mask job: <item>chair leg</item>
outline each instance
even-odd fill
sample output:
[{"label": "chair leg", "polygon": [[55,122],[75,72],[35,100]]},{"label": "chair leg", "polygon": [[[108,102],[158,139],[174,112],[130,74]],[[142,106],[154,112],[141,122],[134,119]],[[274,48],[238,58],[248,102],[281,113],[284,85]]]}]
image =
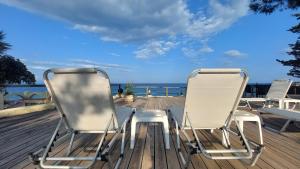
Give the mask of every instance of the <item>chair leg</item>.
[{"label": "chair leg", "polygon": [[249,102],[250,101],[246,101],[247,106],[251,109],[249,110],[252,110],[252,108]]},{"label": "chair leg", "polygon": [[189,166],[191,162],[192,150],[189,152],[188,151],[188,155],[186,163],[184,164],[184,168],[187,169]]},{"label": "chair leg", "polygon": [[243,129],[244,123],[244,121],[240,120],[239,119],[238,124],[240,128],[241,132],[243,132],[244,128]]},{"label": "chair leg", "polygon": [[117,161],[116,165],[115,165],[114,169],[118,169],[121,162],[124,156],[125,139],[126,135],[126,125],[129,120],[127,121],[126,121],[122,129],[121,128],[122,134],[122,139],[121,146],[121,150],[119,158]]},{"label": "chair leg", "polygon": [[183,164],[184,166],[186,164],[186,160],[185,160],[183,155],[181,151],[180,142],[180,137],[179,133],[178,122],[174,119],[173,119],[175,123],[176,135],[177,146],[177,150],[179,154]]},{"label": "chair leg", "polygon": [[279,132],[284,132],[289,124],[290,124],[291,120],[287,120],[283,127],[281,128]]},{"label": "chair leg", "polygon": [[262,126],[265,126],[265,124],[262,117],[262,113],[260,112],[258,112],[258,115]]},{"label": "chair leg", "polygon": [[230,148],[231,144],[230,145],[229,134],[224,128],[222,131],[222,142],[223,146],[227,147],[225,148]]},{"label": "chair leg", "polygon": [[[229,134],[227,130],[222,130],[222,145],[226,147],[226,148],[230,148],[231,144],[230,145]],[[231,122],[232,124],[232,119],[230,119],[228,125],[227,125],[230,130]]]},{"label": "chair leg", "polygon": [[66,154],[66,156],[69,156],[71,152],[74,140],[76,133],[77,132],[72,132],[71,138],[70,141]]}]

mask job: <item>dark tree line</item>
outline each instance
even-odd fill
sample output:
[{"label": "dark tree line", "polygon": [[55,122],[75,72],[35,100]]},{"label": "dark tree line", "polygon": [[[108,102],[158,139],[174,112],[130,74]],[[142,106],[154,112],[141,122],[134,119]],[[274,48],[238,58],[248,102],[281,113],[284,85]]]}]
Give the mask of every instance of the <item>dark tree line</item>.
[{"label": "dark tree line", "polygon": [[[257,13],[270,14],[277,10],[281,11],[291,9],[289,10],[294,10],[296,11],[300,6],[300,0],[251,0],[250,7],[251,10]],[[286,53],[294,58],[287,60],[276,60],[285,66],[289,66],[292,67],[287,74],[290,76],[296,77],[300,78],[300,23],[296,25],[287,30],[298,35],[298,37],[294,43],[290,44],[289,45],[289,46],[291,50]],[[293,16],[298,20],[299,23],[300,20],[300,14],[298,10]]]},{"label": "dark tree line", "polygon": [[5,53],[12,46],[8,43],[4,41],[5,35],[1,30],[0,32],[0,84],[17,84],[24,83],[31,84],[36,82],[35,77],[20,60],[13,57]]}]

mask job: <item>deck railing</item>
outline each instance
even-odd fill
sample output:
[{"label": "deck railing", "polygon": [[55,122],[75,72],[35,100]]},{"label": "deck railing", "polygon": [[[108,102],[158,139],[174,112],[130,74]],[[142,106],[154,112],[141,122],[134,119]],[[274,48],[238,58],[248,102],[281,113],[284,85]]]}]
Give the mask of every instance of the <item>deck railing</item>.
[{"label": "deck railing", "polygon": [[[49,94],[47,92],[45,85],[41,84],[36,84],[32,85],[0,85],[0,89],[5,88],[6,93],[0,92],[0,110],[3,105],[3,101],[12,101],[36,99],[43,99],[49,98]],[[136,96],[164,96],[168,97],[173,96],[185,96],[186,92],[186,86],[183,84],[174,84],[168,85],[170,84],[153,84],[149,85],[145,84],[144,85],[138,84],[134,84],[133,91]],[[243,97],[264,97],[266,94],[271,84],[253,83],[252,84],[248,84],[245,90]],[[300,83],[296,82],[292,84],[289,90],[288,95],[296,98],[300,98]],[[117,85],[112,83],[112,91],[113,95],[117,95]]]}]

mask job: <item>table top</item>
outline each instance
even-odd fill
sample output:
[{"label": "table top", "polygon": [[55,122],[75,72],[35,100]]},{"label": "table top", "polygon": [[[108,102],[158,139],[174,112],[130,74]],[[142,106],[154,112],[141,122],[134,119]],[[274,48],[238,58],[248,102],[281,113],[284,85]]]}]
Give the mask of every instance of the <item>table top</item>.
[{"label": "table top", "polygon": [[153,109],[140,109],[142,110],[137,110],[134,115],[134,116],[139,117],[160,117],[167,116],[166,112],[165,110]]}]

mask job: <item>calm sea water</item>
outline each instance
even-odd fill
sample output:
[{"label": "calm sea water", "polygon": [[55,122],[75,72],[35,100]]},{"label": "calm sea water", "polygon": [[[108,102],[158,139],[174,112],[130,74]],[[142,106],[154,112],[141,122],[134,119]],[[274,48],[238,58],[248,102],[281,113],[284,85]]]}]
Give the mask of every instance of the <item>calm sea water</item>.
[{"label": "calm sea water", "polygon": [[[143,83],[145,84],[138,83],[140,84],[133,84],[133,91],[136,96],[145,96],[147,88],[150,89],[152,95],[155,96],[165,96],[166,94],[166,86],[168,89],[168,95],[171,96],[175,96],[184,95],[186,91],[186,84],[178,83],[174,83],[166,84],[168,83],[158,84],[151,84]],[[47,91],[46,87],[7,87],[6,90],[9,94],[13,93],[32,92],[45,92]],[[114,95],[116,95],[118,90],[119,84],[112,84],[111,86],[113,96]],[[19,97],[17,96],[8,95],[8,99],[19,99]],[[125,88],[126,84],[120,84],[125,93]],[[42,96],[34,96],[34,98],[37,98]]]},{"label": "calm sea water", "polygon": [[[168,89],[168,96],[174,96],[185,95],[186,91],[186,84],[182,83],[140,83],[136,84],[133,84],[133,91],[136,96],[145,96],[146,94],[146,90],[150,88],[151,94],[151,95],[156,96],[166,96],[166,86]],[[257,83],[253,84],[249,83],[246,88],[244,93],[244,97],[263,97],[267,92],[270,86],[270,84],[259,84]],[[42,86],[43,87],[7,87],[6,90],[9,94],[14,93],[22,93],[26,91],[29,92],[45,92],[47,91],[46,87]],[[290,87],[288,94],[300,94],[300,85],[295,85]],[[111,87],[113,96],[114,95],[116,95],[118,90],[118,86],[119,84],[112,84]],[[8,95],[7,94],[6,99],[13,100],[20,99],[20,97],[12,95]],[[123,89],[125,93],[125,88],[126,84],[120,84],[122,89]],[[34,98],[45,97],[41,95],[36,95],[38,96],[34,96]]]}]

